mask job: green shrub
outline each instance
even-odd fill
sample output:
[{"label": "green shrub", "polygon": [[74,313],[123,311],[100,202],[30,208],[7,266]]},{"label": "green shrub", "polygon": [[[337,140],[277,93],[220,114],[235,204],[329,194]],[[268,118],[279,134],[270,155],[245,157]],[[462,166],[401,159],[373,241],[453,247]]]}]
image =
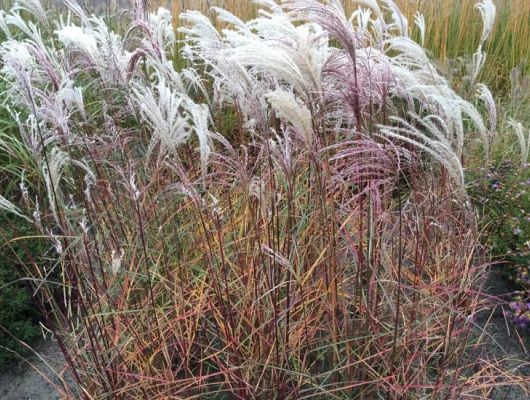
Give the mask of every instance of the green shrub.
[{"label": "green shrub", "polygon": [[[17,359],[16,354],[24,355],[29,351],[20,341],[31,344],[39,337],[40,331],[38,324],[39,314],[32,305],[32,300],[27,290],[24,281],[20,279],[18,268],[21,262],[28,262],[29,258],[26,249],[34,257],[39,250],[39,241],[34,239],[29,240],[12,240],[17,237],[31,236],[32,230],[28,223],[20,224],[20,220],[9,219],[5,216],[0,214],[0,226],[3,226],[3,233],[9,244],[4,240],[0,240],[0,369],[7,368]],[[16,222],[16,233],[13,227]]]},{"label": "green shrub", "polygon": [[527,164],[520,167],[508,159],[478,171],[471,172],[469,176],[474,178],[470,193],[478,205],[485,219],[487,245],[495,259],[505,262],[504,275],[518,284],[524,283],[528,265],[530,261],[530,194],[530,170]]}]

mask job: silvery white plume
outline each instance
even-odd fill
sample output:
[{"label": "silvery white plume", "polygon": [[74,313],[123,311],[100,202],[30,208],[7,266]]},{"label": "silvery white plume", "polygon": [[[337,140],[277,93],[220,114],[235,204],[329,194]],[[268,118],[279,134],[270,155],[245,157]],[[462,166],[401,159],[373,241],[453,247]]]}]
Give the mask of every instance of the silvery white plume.
[{"label": "silvery white plume", "polygon": [[5,20],[6,16],[6,14],[4,10],[0,10],[0,29],[8,39],[11,39],[11,33]]},{"label": "silvery white plume", "polygon": [[491,135],[495,135],[497,130],[497,110],[496,106],[495,101],[491,92],[487,86],[483,84],[476,84],[477,91],[477,95],[484,103],[488,112],[490,125],[489,130]]},{"label": "silvery white plume", "polygon": [[371,18],[372,10],[368,9],[359,8],[353,12],[350,18],[350,22],[355,22],[355,25],[358,29],[359,34],[362,38],[362,43],[371,38],[369,30],[370,25],[373,21]]},{"label": "silvery white plume", "polygon": [[233,51],[229,53],[228,58],[233,60],[244,66],[252,68],[256,72],[266,72],[289,84],[300,94],[307,93],[306,86],[306,82],[302,73],[299,67],[284,49],[272,47],[261,41],[251,45],[239,47]]},{"label": "silvery white plume", "polygon": [[262,40],[265,38],[275,41],[284,45],[294,46],[296,43],[296,28],[292,23],[291,19],[287,13],[280,13],[278,14],[274,14],[264,17],[257,18],[253,20],[248,21],[247,25],[251,30],[257,32],[253,39],[258,40]]},{"label": "silvery white plume", "polygon": [[462,99],[458,101],[459,110],[460,109],[463,115],[467,115],[477,131],[481,138],[485,147],[486,155],[486,159],[489,159],[489,151],[491,147],[494,132],[489,132],[485,125],[482,117],[478,110],[470,103]]},{"label": "silvery white plume", "polygon": [[477,79],[485,64],[487,58],[487,54],[482,50],[482,45],[480,45],[477,51],[473,54],[472,59],[473,63],[472,64],[472,72],[471,76],[472,82],[476,82]]},{"label": "silvery white plume", "polygon": [[276,112],[277,113],[277,117],[283,119],[292,125],[304,137],[308,144],[311,143],[313,134],[312,119],[309,109],[302,102],[298,101],[293,93],[280,89],[267,94],[266,97]]},{"label": "silvery white plume", "polygon": [[236,29],[243,32],[250,33],[250,31],[246,24],[239,18],[232,13],[222,8],[218,7],[211,7],[211,10],[216,12],[218,14],[217,18],[219,21],[234,25]]},{"label": "silvery white plume", "polygon": [[64,45],[66,47],[73,45],[81,50],[86,54],[94,61],[98,59],[99,55],[97,41],[94,35],[82,27],[71,25],[67,25],[60,29],[55,31],[59,39]]},{"label": "silvery white plume", "polygon": [[86,58],[81,58],[77,57],[73,58],[73,65],[68,68],[74,70],[76,66],[81,70],[88,68],[92,69],[98,73],[100,79],[108,85],[125,84],[127,76],[127,71],[132,54],[123,49],[122,38],[108,27],[103,18],[99,18],[93,15],[88,17],[76,2],[70,1],[68,4],[70,9],[78,16],[81,22],[81,26],[74,25],[69,17],[66,22],[61,19],[57,25],[55,32],[59,40],[68,50],[76,52],[82,52]]},{"label": "silvery white plume", "polygon": [[142,120],[148,124],[152,131],[152,135],[147,154],[151,153],[156,144],[160,144],[160,152],[163,154],[170,153],[175,155],[177,148],[187,140],[190,134],[191,129],[188,123],[188,117],[184,112],[182,103],[184,99],[183,95],[167,86],[162,79],[158,84],[146,85],[134,82],[130,85],[134,96],[134,100],[139,109]]},{"label": "silvery white plume", "polygon": [[[192,24],[181,29],[186,35],[186,52],[191,60],[204,63],[214,80],[215,95],[213,99],[236,104],[247,121],[262,130],[266,131],[266,105],[261,99],[264,94],[275,90],[279,80],[293,88],[297,94],[309,102],[314,93],[318,97],[321,92],[321,75],[328,56],[327,35],[320,25],[310,23],[296,27],[287,15],[279,9],[274,14],[264,14],[260,17],[245,23],[231,14],[216,8],[221,20],[228,21],[236,27],[232,29],[224,29],[222,39],[208,19],[195,12],[184,13],[182,17],[186,23]],[[268,3],[272,7],[276,7],[275,3]]]},{"label": "silvery white plume", "polygon": [[275,11],[275,12],[282,13],[282,11],[279,5],[273,0],[253,0],[253,3],[263,6]]},{"label": "silvery white plume", "polygon": [[[164,79],[167,85],[176,88],[179,92],[184,92],[184,86],[180,75],[175,69],[172,61],[168,54],[173,54],[175,49],[175,36],[172,23],[172,17],[170,12],[163,8],[159,8],[157,13],[149,13],[146,20],[142,18],[135,20],[129,27],[125,36],[125,40],[128,46],[134,46],[136,47],[133,53],[128,54],[128,65],[126,71],[130,73],[134,71],[140,60],[144,61],[146,66],[145,70],[148,71],[148,79],[153,80],[160,78]],[[193,50],[187,49],[185,51],[189,57],[192,57]]]},{"label": "silvery white plume", "polygon": [[486,54],[483,50],[483,46],[492,31],[496,15],[496,8],[492,0],[483,0],[474,6],[479,10],[483,20],[483,30],[481,39],[477,50],[472,57],[473,61],[472,82],[475,83],[486,61]]},{"label": "silvery white plume", "polygon": [[386,41],[388,45],[387,51],[395,51],[399,53],[391,59],[392,63],[407,67],[409,69],[416,70],[425,70],[434,75],[438,75],[433,67],[431,62],[424,49],[410,38],[402,36],[397,36],[391,38]]},{"label": "silvery white plume", "polygon": [[62,174],[65,167],[70,161],[70,158],[68,154],[57,147],[53,147],[47,158],[42,160],[41,165],[41,169],[46,185],[48,198],[48,202],[54,218],[57,224],[61,223],[58,213],[57,206],[61,204],[62,196],[62,192],[59,185],[62,178]]},{"label": "silvery white plume", "polygon": [[17,0],[19,1],[13,5],[12,10],[14,12],[20,10],[27,11],[37,18],[40,23],[46,27],[49,25],[47,16],[39,0]]},{"label": "silvery white plume", "polygon": [[81,25],[87,28],[88,28],[92,25],[91,24],[88,17],[83,9],[79,3],[75,0],[64,0],[64,4],[80,19]]},{"label": "silvery white plume", "polygon": [[515,132],[519,142],[521,153],[521,164],[523,165],[527,163],[530,149],[530,131],[529,134],[528,139],[525,139],[524,134],[524,129],[522,124],[512,119],[508,120],[508,125],[512,127]]},{"label": "silvery white plume", "polygon": [[[296,27],[287,14],[276,14],[266,18],[258,18],[247,23],[248,28],[257,35],[246,35],[246,40],[239,42],[244,46],[253,46],[258,43],[269,47],[274,50],[281,50],[286,56],[286,62],[292,62],[299,70],[305,83],[297,84],[299,88],[304,87],[312,93],[317,93],[321,91],[322,70],[329,57],[328,34],[320,25],[313,23],[307,23]],[[229,35],[227,39],[237,51],[241,47],[234,39],[234,35]],[[299,94],[307,97],[307,93],[299,93]]]},{"label": "silvery white plume", "polygon": [[123,41],[121,37],[109,28],[103,19],[92,16],[89,20],[91,27],[90,33],[96,39],[99,54],[99,58],[92,61],[99,73],[101,79],[108,84],[113,85],[117,84],[124,85],[126,82],[129,64],[132,54],[123,48]]},{"label": "silvery white plume", "polygon": [[414,16],[414,21],[417,27],[419,28],[420,32],[420,37],[421,44],[422,48],[425,44],[426,25],[424,15],[417,11]]},{"label": "silvery white plume", "polygon": [[150,31],[154,39],[161,49],[172,53],[174,49],[175,39],[174,28],[172,24],[172,16],[170,11],[160,6],[156,14],[152,13],[149,13],[148,20]]},{"label": "silvery white plume", "polygon": [[244,119],[248,124],[251,120],[257,130],[264,134],[268,131],[266,104],[263,97],[269,90],[267,83],[264,79],[260,81],[246,68],[235,60],[230,58],[221,56],[213,67],[212,75],[216,80],[214,96],[219,103],[224,103],[236,105],[241,112]]},{"label": "silvery white plume", "polygon": [[3,62],[2,68],[0,70],[2,74],[18,82],[30,81],[30,72],[38,67],[35,58],[28,48],[27,44],[12,40],[8,40],[0,44],[0,57]]},{"label": "silvery white plume", "polygon": [[5,25],[10,25],[16,27],[22,31],[26,35],[29,37],[33,37],[35,33],[34,34],[34,30],[30,26],[36,27],[33,22],[25,20],[21,15],[12,9],[10,14],[6,14],[4,18]]},{"label": "silvery white plume", "polygon": [[75,86],[75,82],[70,79],[65,79],[61,84],[60,88],[56,94],[56,101],[64,107],[67,115],[71,115],[72,113],[77,111],[80,112],[83,117],[86,117],[82,92],[82,88]]},{"label": "silvery white plume", "polygon": [[[8,14],[0,11],[0,27],[6,34],[9,40],[3,43],[12,42],[17,42],[26,47],[26,51],[29,52],[35,61],[35,65],[32,66],[29,80],[36,85],[47,84],[57,87],[62,71],[60,71],[60,57],[55,47],[42,37],[41,28],[48,26],[47,21],[43,22],[41,26],[34,23],[29,19],[20,15],[20,11],[39,14],[43,10],[38,6],[34,7],[34,1],[27,2],[28,7],[14,6]],[[9,26],[15,27],[21,30],[22,35],[18,35],[16,31],[10,32]],[[45,15],[34,15],[38,19],[45,19]],[[12,57],[16,58],[17,54],[12,54]],[[3,60],[7,65],[10,62]]]},{"label": "silvery white plume", "polygon": [[211,48],[218,48],[223,47],[219,33],[208,18],[197,11],[188,11],[180,15],[180,19],[183,21],[183,25],[178,30],[187,36],[187,42],[184,51],[189,56],[199,53],[203,55]]},{"label": "silvery white plume", "polygon": [[125,251],[122,247],[120,250],[119,256],[114,249],[112,250],[111,255],[111,270],[114,275],[118,273],[121,268],[122,262],[125,255]]},{"label": "silvery white plume", "polygon": [[53,147],[48,157],[48,165],[46,165],[46,168],[50,167],[47,172],[46,177],[49,181],[50,185],[54,185],[52,187],[53,191],[57,191],[59,187],[60,182],[62,178],[62,173],[66,165],[70,163],[70,157],[68,154],[57,147]]},{"label": "silvery white plume", "polygon": [[[51,143],[48,133],[45,129],[43,122],[37,120],[33,114],[31,114],[23,121],[20,117],[20,113],[9,108],[8,111],[17,124],[21,139],[26,147],[30,150],[36,165],[40,165],[42,154],[42,145],[46,146]],[[42,134],[44,137],[44,143],[41,142]]]},{"label": "silvery white plume", "polygon": [[22,211],[11,202],[5,198],[1,195],[0,196],[0,210],[3,210],[7,212],[18,216],[25,219],[26,220],[31,223],[33,222],[33,221],[22,213]]},{"label": "silvery white plume", "polygon": [[186,103],[193,122],[193,129],[199,140],[199,147],[201,159],[201,169],[203,174],[206,174],[208,161],[209,157],[211,153],[212,143],[209,132],[208,125],[210,118],[210,112],[207,105],[203,104],[199,105],[189,101]]},{"label": "silvery white plume", "polygon": [[492,32],[495,19],[496,15],[496,7],[492,0],[483,0],[476,4],[475,3],[475,8],[477,8],[481,14],[483,21],[483,30],[481,39],[480,44],[482,45],[487,39]]},{"label": "silvery white plume", "polygon": [[402,14],[399,8],[393,0],[382,0],[385,5],[385,8],[390,12],[392,17],[393,23],[388,25],[388,30],[396,29],[399,35],[404,37],[408,37],[409,35],[408,21],[406,17]]},{"label": "silvery white plume", "polygon": [[360,6],[364,6],[369,8],[373,10],[375,13],[378,19],[383,20],[383,15],[379,6],[378,2],[375,0],[353,0]]},{"label": "silvery white plume", "polygon": [[181,92],[189,92],[184,87],[183,81],[187,81],[187,89],[193,88],[200,91],[209,104],[211,103],[210,94],[208,90],[205,85],[206,79],[194,68],[183,68],[178,76],[181,84]]},{"label": "silvery white plume", "polygon": [[293,60],[299,67],[306,80],[309,84],[309,90],[313,93],[320,93],[322,89],[322,77],[325,66],[329,58],[329,38],[326,32],[319,25],[310,23],[296,28],[296,46],[292,49],[287,49]]},{"label": "silvery white plume", "polygon": [[459,157],[454,151],[449,140],[447,138],[448,134],[442,131],[446,128],[442,120],[438,117],[434,116],[428,116],[423,118],[411,113],[411,117],[415,123],[415,125],[399,117],[392,117],[393,126],[379,126],[379,133],[385,136],[404,141],[409,143],[431,155],[436,161],[445,166],[452,180],[459,188],[463,188],[464,184],[464,173]]},{"label": "silvery white plume", "polygon": [[462,112],[460,108],[460,99],[449,87],[436,87],[428,86],[423,88],[423,94],[430,102],[431,106],[429,110],[442,118],[447,126],[446,132],[447,138],[452,144],[454,150],[459,157],[463,154],[464,147],[465,133]]}]

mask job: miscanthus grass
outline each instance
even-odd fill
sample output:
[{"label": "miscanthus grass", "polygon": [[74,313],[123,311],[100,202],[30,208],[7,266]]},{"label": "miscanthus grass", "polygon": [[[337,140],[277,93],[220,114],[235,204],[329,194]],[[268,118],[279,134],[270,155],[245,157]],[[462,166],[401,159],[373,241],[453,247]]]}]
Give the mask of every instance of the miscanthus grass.
[{"label": "miscanthus grass", "polygon": [[[484,268],[476,220],[465,193],[462,162],[470,146],[479,146],[486,161],[496,132],[494,104],[486,87],[477,83],[482,62],[476,62],[477,98],[485,103],[488,113],[482,113],[471,100],[460,97],[431,61],[423,46],[411,38],[411,25],[393,1],[366,1],[351,15],[337,2],[259,0],[257,18],[241,19],[224,9],[214,8],[223,30],[198,10],[181,13],[181,27],[175,36],[170,11],[138,12],[115,30],[70,0],[68,15],[54,20],[35,0],[27,0],[0,16],[7,38],[0,46],[1,77],[10,84],[5,102],[19,128],[16,141],[3,140],[0,148],[17,167],[1,172],[25,185],[0,202],[1,209],[32,221],[48,241],[56,259],[54,271],[41,271],[37,265],[26,265],[23,275],[29,276],[40,308],[65,355],[71,382],[63,379],[57,389],[67,398],[384,398],[487,398],[498,386],[523,383],[502,368],[504,360],[488,358],[481,347],[485,334],[476,335],[474,317],[484,304],[480,294]],[[483,41],[488,35],[493,15],[484,16]],[[20,18],[21,9],[34,15],[31,21]],[[424,31],[426,22],[418,15],[414,23]],[[486,54],[479,44],[475,54]],[[490,7],[486,0],[478,8]]]},{"label": "miscanthus grass", "polygon": [[[411,35],[425,47],[435,60],[448,65],[458,60],[457,68],[467,68],[471,66],[471,58],[481,40],[482,28],[482,21],[480,10],[475,7],[476,1],[446,0],[421,1],[395,0],[396,4],[409,22],[418,22],[417,26],[411,27]],[[528,75],[530,47],[528,19],[530,12],[530,4],[525,0],[498,0],[490,2],[497,8],[498,12],[491,29],[490,39],[483,43],[483,49],[489,56],[479,80],[485,83],[501,96],[509,94],[513,70],[519,73],[524,77]],[[203,1],[197,0],[179,0],[167,5],[163,2],[152,1],[151,6],[155,9],[159,6],[170,6],[176,22],[180,13],[190,10],[197,10],[212,17],[214,12],[210,7],[218,6],[228,10],[242,20],[247,20],[257,17],[257,6],[253,3],[242,1],[220,0]],[[342,3],[348,16],[354,15],[360,6],[369,12],[373,12],[369,5],[374,1],[344,1]],[[213,22],[217,28],[224,28],[227,24],[217,20]]]}]

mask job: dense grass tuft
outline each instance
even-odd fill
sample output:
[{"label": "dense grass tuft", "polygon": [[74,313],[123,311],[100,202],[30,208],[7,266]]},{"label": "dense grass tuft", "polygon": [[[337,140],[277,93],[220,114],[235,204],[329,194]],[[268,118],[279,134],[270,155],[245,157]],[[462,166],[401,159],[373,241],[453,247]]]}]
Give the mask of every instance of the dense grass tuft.
[{"label": "dense grass tuft", "polygon": [[432,61],[423,45],[413,40],[405,16],[392,1],[371,2],[371,11],[357,10],[352,19],[338,1],[295,0],[280,4],[262,0],[256,18],[241,18],[216,7],[217,23],[197,10],[180,14],[181,26],[176,36],[171,13],[163,8],[151,14],[137,13],[129,23],[111,29],[103,19],[88,15],[75,3],[68,4],[73,18],[56,20],[31,0],[22,3],[36,24],[20,19],[17,7],[0,16],[8,38],[0,45],[1,75],[10,84],[6,102],[19,131],[0,142],[0,148],[16,167],[4,169],[0,178],[22,184],[19,190],[0,198],[0,207],[32,222],[57,255],[53,280],[29,262],[23,273],[33,278],[47,323],[64,352],[73,383],[62,381],[62,394],[68,398],[389,398],[457,398],[488,396],[498,385],[522,383],[518,377],[501,369],[503,360],[490,359],[482,353],[484,336],[476,334],[474,318],[484,304],[481,295],[485,267],[476,216],[467,198],[462,161],[472,149],[485,164],[489,159],[497,132],[495,103],[486,85],[479,83],[493,16],[490,1],[479,2],[483,17],[470,84],[478,95],[463,99]]}]

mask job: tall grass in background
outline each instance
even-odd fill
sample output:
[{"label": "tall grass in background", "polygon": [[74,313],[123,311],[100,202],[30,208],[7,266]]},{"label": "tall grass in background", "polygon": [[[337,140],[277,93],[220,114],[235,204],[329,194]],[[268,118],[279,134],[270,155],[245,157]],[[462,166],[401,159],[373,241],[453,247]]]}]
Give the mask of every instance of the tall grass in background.
[{"label": "tall grass in background", "polygon": [[[396,0],[395,2],[409,21],[413,21],[417,12],[421,13],[426,20],[425,47],[431,53],[433,58],[447,64],[451,60],[462,59],[455,67],[462,69],[453,73],[465,75],[471,63],[469,58],[475,51],[480,40],[482,20],[474,7],[475,2],[471,0]],[[525,0],[495,0],[494,3],[499,11],[489,41],[483,46],[489,57],[479,79],[499,95],[509,95],[514,77],[511,70],[516,69],[523,78],[530,73],[530,26],[528,22],[530,17],[530,3]],[[256,16],[257,7],[245,1],[225,0],[204,1],[192,0],[158,1],[154,0],[150,3],[155,8],[161,5],[172,10],[174,21],[178,21],[178,15],[185,10],[198,10],[205,15],[212,6],[223,7],[244,20],[248,20]],[[349,16],[362,2],[344,1],[345,10]],[[413,30],[414,37],[419,41],[419,30]]]},{"label": "tall grass in background", "polygon": [[[509,95],[512,85],[512,70],[516,68],[524,78],[530,71],[530,26],[529,22],[530,14],[530,3],[524,0],[498,0],[494,2],[497,7],[498,12],[490,39],[484,46],[488,58],[487,63],[479,78],[491,88],[497,95]],[[425,47],[431,51],[434,57],[444,61],[466,57],[473,53],[479,41],[481,21],[475,9],[473,1],[451,0],[433,1],[397,1],[404,13],[411,19],[416,11],[423,14],[428,26],[425,37]],[[461,66],[469,65],[469,61]]]},{"label": "tall grass in background", "polygon": [[[339,2],[293,1],[282,7],[270,0],[258,1],[263,10],[256,19],[238,18],[222,8],[210,13],[217,23],[197,10],[181,14],[183,44],[177,49],[171,12],[163,9],[148,14],[137,10],[132,20],[111,30],[103,19],[88,15],[73,1],[68,5],[75,18],[52,19],[36,1],[28,0],[0,16],[0,26],[8,38],[0,45],[1,76],[9,85],[6,103],[19,133],[0,140],[0,149],[14,167],[1,171],[14,189],[0,197],[0,209],[33,224],[47,241],[56,264],[49,271],[30,261],[23,266],[50,331],[57,339],[67,361],[58,389],[66,398],[361,398],[487,398],[500,386],[525,382],[502,368],[505,360],[490,358],[483,345],[486,332],[474,329],[476,313],[487,304],[480,298],[484,268],[477,224],[465,193],[462,161],[472,147],[487,161],[495,134],[495,108],[488,88],[476,82],[477,104],[485,104],[484,117],[473,103],[460,97],[430,61],[423,47],[408,37],[413,28],[392,2],[371,2],[372,14],[359,10],[351,22]],[[491,26],[486,17],[480,41],[486,40]],[[33,23],[17,18],[21,11],[33,14]]]}]

